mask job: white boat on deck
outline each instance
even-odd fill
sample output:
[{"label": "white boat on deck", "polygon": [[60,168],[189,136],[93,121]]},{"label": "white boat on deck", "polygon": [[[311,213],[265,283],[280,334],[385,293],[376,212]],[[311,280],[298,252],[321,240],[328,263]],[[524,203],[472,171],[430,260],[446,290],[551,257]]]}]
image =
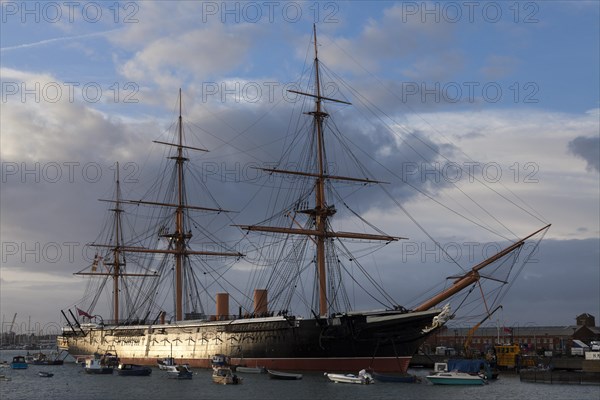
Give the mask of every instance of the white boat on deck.
[{"label": "white boat on deck", "polygon": [[325,373],[323,374],[330,380],[336,383],[364,384],[373,384],[374,382],[373,376],[364,369],[359,372],[359,375],[347,374]]}]

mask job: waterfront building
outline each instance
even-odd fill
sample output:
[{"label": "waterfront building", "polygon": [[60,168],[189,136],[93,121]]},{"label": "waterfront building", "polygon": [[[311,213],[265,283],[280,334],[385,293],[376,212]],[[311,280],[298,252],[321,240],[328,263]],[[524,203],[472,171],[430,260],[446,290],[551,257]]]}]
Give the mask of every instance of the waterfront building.
[{"label": "waterfront building", "polygon": [[[492,322],[474,332],[469,345],[471,352],[483,354],[493,351],[494,346],[498,344],[519,344],[522,354],[538,354],[543,355],[550,351],[553,355],[570,354],[574,339],[588,344],[592,341],[600,341],[600,327],[595,327],[595,316],[585,313],[576,317],[576,325],[554,326],[540,326],[533,323],[528,323],[522,326],[517,325],[511,326],[503,326],[499,324],[492,326]],[[422,351],[427,354],[435,354],[436,348],[443,347],[455,349],[458,354],[464,351],[465,343],[469,342],[468,335],[471,327],[459,327],[445,326],[426,341],[422,347]]]}]

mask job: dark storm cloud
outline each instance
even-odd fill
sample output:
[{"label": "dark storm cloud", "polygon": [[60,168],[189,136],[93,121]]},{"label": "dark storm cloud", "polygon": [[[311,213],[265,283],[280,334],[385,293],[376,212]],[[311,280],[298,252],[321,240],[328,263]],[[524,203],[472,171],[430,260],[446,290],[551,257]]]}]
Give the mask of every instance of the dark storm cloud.
[{"label": "dark storm cloud", "polygon": [[600,172],[600,136],[592,137],[579,136],[569,142],[568,147],[569,152],[586,161],[588,170],[593,171]]},{"label": "dark storm cloud", "polygon": [[[600,316],[600,241],[596,239],[574,240],[562,240],[548,239],[542,241],[531,257],[530,261],[518,276],[510,275],[514,282],[501,302],[503,306],[503,317],[508,326],[534,321],[539,325],[561,325],[574,324],[575,316],[585,312],[596,316]],[[435,284],[443,284],[445,277],[463,273],[456,265],[446,261],[444,255],[435,250],[435,246],[416,243],[400,244],[396,258],[396,265],[392,263],[386,264],[389,270],[384,272],[388,282],[397,282],[389,289],[394,298],[401,304],[413,306],[424,299],[432,296],[433,292],[422,295]],[[463,251],[460,260],[465,268],[474,266],[478,261],[467,262],[467,248],[463,247]],[[473,293],[469,298],[482,305],[481,294]],[[461,302],[466,291],[462,291],[457,297],[456,305]],[[469,244],[476,253],[482,246]],[[489,270],[483,269],[482,274],[493,276]],[[486,301],[491,302],[495,296],[489,296]],[[464,316],[464,310],[460,310],[459,316]],[[476,312],[484,312],[484,308],[480,308]],[[498,248],[506,244],[498,243]],[[496,245],[489,247],[496,249]]]}]

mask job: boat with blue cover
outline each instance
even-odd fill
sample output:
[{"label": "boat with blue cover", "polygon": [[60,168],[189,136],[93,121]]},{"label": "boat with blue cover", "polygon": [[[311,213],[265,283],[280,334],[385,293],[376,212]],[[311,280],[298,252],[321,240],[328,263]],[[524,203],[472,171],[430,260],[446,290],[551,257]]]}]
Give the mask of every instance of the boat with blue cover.
[{"label": "boat with blue cover", "polygon": [[468,373],[472,375],[483,375],[487,379],[495,379],[499,376],[497,370],[493,369],[488,361],[481,359],[449,359],[447,365],[447,371],[455,371]]},{"label": "boat with blue cover", "polygon": [[12,369],[27,369],[28,365],[24,356],[15,356],[12,361],[10,365]]}]

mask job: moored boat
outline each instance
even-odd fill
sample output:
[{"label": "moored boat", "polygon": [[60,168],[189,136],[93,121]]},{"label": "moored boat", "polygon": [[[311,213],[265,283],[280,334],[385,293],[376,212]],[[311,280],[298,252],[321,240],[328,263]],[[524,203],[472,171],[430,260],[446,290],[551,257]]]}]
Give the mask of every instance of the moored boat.
[{"label": "moored boat", "polygon": [[364,370],[359,371],[358,375],[350,374],[326,373],[323,374],[331,381],[337,383],[362,384],[371,384],[375,383],[372,375],[363,369]]},{"label": "moored boat", "polygon": [[452,358],[448,360],[447,366],[445,369],[449,371],[455,371],[467,373],[472,375],[476,375],[483,376],[488,380],[497,379],[498,375],[497,369],[492,369],[491,365],[487,360],[479,359],[456,359]]},{"label": "moored boat", "polygon": [[168,378],[173,379],[185,380],[193,378],[193,373],[187,364],[179,364],[181,365],[167,366],[165,370],[167,374]]},{"label": "moored boat", "polygon": [[255,367],[241,366],[236,366],[234,371],[241,373],[260,374],[267,373],[267,371],[265,367],[258,367],[260,366]]},{"label": "moored boat", "polygon": [[409,383],[420,382],[419,378],[415,375],[406,373],[402,374],[384,374],[373,371],[372,370],[371,374],[376,381],[383,382]]},{"label": "moored boat", "polygon": [[157,364],[160,370],[167,370],[167,367],[172,366],[176,366],[177,364],[174,358],[172,357],[167,357],[163,359],[157,361]]},{"label": "moored boat", "polygon": [[152,371],[151,367],[134,364],[119,364],[117,370],[117,374],[121,376],[147,376],[151,375]]},{"label": "moored boat", "polygon": [[17,356],[13,357],[10,367],[13,369],[27,369],[28,365],[24,356]]},{"label": "moored boat", "polygon": [[230,358],[223,354],[217,354],[212,357],[211,361],[211,365],[213,369],[217,367],[221,367],[230,366],[231,362]]},{"label": "moored boat", "polygon": [[103,358],[98,357],[94,357],[86,360],[84,369],[86,373],[91,374],[113,374],[114,367],[105,363]]},{"label": "moored boat", "polygon": [[454,371],[447,372],[443,371],[444,372],[438,372],[432,375],[425,376],[429,381],[435,385],[482,385],[487,382],[483,377],[462,372]]},{"label": "moored boat", "polygon": [[235,374],[233,372],[230,367],[222,366],[214,367],[212,377],[212,382],[219,384],[241,384],[244,378],[239,377]]},{"label": "moored boat", "polygon": [[302,374],[286,372],[272,370],[267,368],[267,372],[269,376],[269,378],[279,380],[300,380],[304,377],[303,376]]},{"label": "moored boat", "polygon": [[59,354],[53,354],[49,355],[41,352],[33,355],[32,356],[28,363],[33,365],[37,365],[56,366],[64,364],[64,360],[59,358]]}]

